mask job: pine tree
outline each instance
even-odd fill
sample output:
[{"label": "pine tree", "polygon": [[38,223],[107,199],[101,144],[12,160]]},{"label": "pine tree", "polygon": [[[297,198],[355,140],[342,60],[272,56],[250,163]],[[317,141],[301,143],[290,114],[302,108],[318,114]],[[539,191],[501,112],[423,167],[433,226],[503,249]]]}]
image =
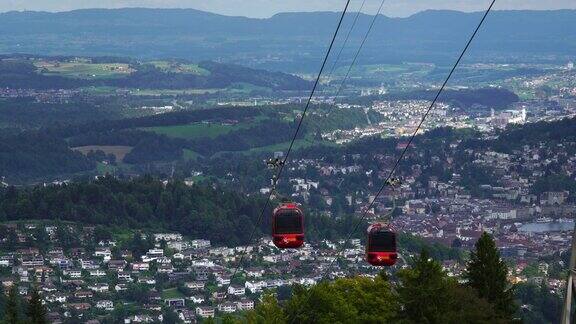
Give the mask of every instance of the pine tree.
[{"label": "pine tree", "polygon": [[28,305],[27,313],[31,324],[47,324],[48,322],[46,316],[46,310],[42,302],[38,289],[35,287],[32,291],[30,301]]},{"label": "pine tree", "polygon": [[470,260],[467,266],[465,277],[468,281],[468,284],[475,289],[480,297],[485,299],[494,305],[494,308],[504,317],[511,318],[515,311],[515,307],[513,294],[513,290],[507,281],[508,267],[502,259],[494,241],[490,235],[484,232],[475,245],[475,249],[471,254]]},{"label": "pine tree", "polygon": [[449,302],[447,298],[448,286],[447,277],[440,264],[436,261],[430,258],[427,251],[423,250],[420,255],[415,261],[413,269],[403,270],[398,273],[400,279],[401,285],[398,289],[399,296],[403,306],[403,317],[408,320],[417,323],[441,323],[444,314],[448,308]]},{"label": "pine tree", "polygon": [[18,293],[16,283],[11,288],[9,292],[8,298],[6,304],[5,316],[4,321],[8,324],[17,324],[20,322],[19,315],[19,310]]},{"label": "pine tree", "polygon": [[248,323],[253,324],[263,324],[265,323],[278,324],[287,323],[286,319],[282,309],[279,305],[277,300],[275,296],[271,293],[267,293],[263,295],[263,301],[252,311],[247,314],[247,319]]},{"label": "pine tree", "polygon": [[0,285],[0,318],[4,318],[5,316],[6,306],[6,302],[7,302],[5,293],[3,285]]}]

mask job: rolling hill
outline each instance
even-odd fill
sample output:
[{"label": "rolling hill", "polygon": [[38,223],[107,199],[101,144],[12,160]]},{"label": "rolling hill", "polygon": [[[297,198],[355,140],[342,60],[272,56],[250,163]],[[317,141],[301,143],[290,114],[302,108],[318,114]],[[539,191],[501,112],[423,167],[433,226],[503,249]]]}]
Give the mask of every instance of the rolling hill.
[{"label": "rolling hill", "polygon": [[[57,13],[35,12],[11,12],[0,14],[0,51],[6,53],[25,53],[57,55],[113,55],[134,56],[142,59],[157,58],[183,58],[195,61],[214,60],[251,65],[273,70],[296,71],[315,71],[338,18],[338,13],[328,12],[278,14],[268,19],[258,19],[225,16],[189,9],[149,9],[133,8],[108,10],[104,9],[84,10]],[[560,10],[556,11],[496,11],[491,13],[485,26],[471,49],[468,60],[547,60],[565,60],[573,56],[576,49],[576,10]],[[378,63],[412,61],[441,63],[451,61],[479,20],[481,13],[466,13],[451,11],[425,11],[406,18],[390,18],[383,16],[379,19],[361,58],[362,63]],[[352,44],[358,43],[371,19],[370,15],[361,15],[356,29],[352,34]],[[342,30],[347,30],[353,17],[347,17]]]}]

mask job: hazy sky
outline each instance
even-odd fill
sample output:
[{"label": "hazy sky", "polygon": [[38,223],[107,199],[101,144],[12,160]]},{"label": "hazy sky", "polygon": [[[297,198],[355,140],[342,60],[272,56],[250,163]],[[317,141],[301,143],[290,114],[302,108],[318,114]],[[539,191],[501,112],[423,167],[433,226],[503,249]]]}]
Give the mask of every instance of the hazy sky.
[{"label": "hazy sky", "polygon": [[[0,11],[22,10],[63,11],[85,8],[111,8],[134,7],[169,8],[191,8],[209,11],[229,15],[236,15],[254,17],[268,17],[278,12],[295,11],[314,11],[325,10],[334,11],[343,9],[345,0],[0,0]],[[384,13],[391,16],[406,16],[427,9],[450,9],[466,11],[475,11],[484,10],[489,0],[387,0]],[[576,9],[576,0],[498,0],[495,9],[534,9],[538,10],[551,9]],[[381,0],[367,0],[366,13],[375,11]],[[352,0],[352,9],[359,7],[362,0]]]}]

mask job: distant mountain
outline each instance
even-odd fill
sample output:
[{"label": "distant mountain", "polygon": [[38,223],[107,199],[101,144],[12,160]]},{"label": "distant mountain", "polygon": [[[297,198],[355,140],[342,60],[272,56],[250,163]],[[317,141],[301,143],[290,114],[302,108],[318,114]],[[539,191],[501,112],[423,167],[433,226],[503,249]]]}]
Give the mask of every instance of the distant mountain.
[{"label": "distant mountain", "polygon": [[[271,69],[291,71],[317,71],[319,59],[326,47],[338,19],[338,13],[328,12],[278,14],[268,19],[258,19],[225,16],[189,9],[136,9],[85,10],[57,13],[35,12],[11,12],[0,14],[0,51],[4,53],[62,54],[73,55],[116,55],[144,58],[184,58],[196,61],[219,60]],[[564,61],[576,55],[576,10],[560,10],[556,11],[496,11],[492,13],[471,49],[468,60],[488,59],[497,61],[556,60]],[[425,11],[406,18],[380,17],[363,53],[361,63],[380,62],[421,61],[443,63],[453,60],[481,17],[481,13],[466,13],[451,11]],[[350,44],[358,44],[371,19],[370,15],[361,15]],[[352,12],[345,20],[343,30],[347,31],[352,20]]]}]

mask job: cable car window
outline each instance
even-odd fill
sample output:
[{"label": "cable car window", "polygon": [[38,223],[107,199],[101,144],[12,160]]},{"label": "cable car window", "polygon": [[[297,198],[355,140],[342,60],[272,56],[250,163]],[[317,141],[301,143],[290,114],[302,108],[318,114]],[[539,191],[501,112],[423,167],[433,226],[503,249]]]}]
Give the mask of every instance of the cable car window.
[{"label": "cable car window", "polygon": [[371,234],[370,245],[370,251],[377,252],[396,252],[396,241],[395,234],[391,232],[379,232]]},{"label": "cable car window", "polygon": [[302,218],[299,212],[291,210],[284,210],[286,211],[281,211],[277,214],[276,221],[276,233],[279,234],[302,233]]}]

